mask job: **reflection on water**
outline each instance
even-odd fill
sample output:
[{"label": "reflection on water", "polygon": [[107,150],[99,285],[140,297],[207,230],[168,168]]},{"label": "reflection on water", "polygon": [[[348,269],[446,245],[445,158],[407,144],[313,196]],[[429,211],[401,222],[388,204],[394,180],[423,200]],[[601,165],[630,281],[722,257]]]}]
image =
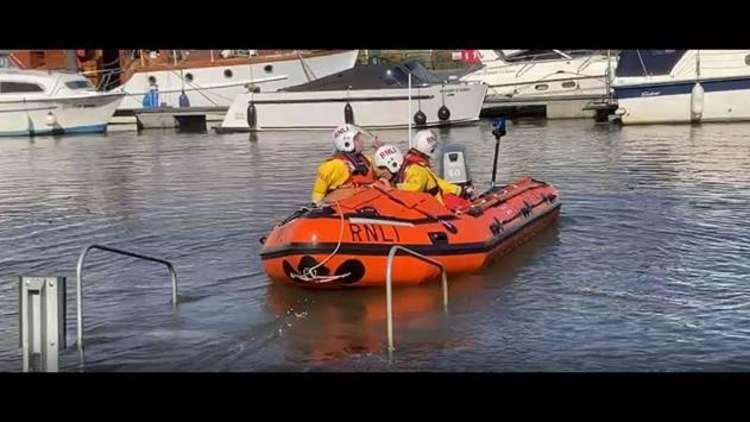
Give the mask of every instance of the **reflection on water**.
[{"label": "reflection on water", "polygon": [[[69,277],[68,343],[74,344],[74,268],[80,249],[93,241],[162,257],[175,262],[180,282],[180,307],[172,312],[168,273],[160,266],[94,251],[87,262],[84,294],[85,310],[86,367],[88,371],[446,370],[450,371],[603,370],[747,370],[750,350],[748,201],[750,197],[750,124],[614,127],[586,121],[517,120],[501,143],[498,180],[507,181],[529,174],[559,186],[564,204],[559,221],[532,241],[478,273],[451,279],[449,312],[443,313],[440,284],[394,291],[396,360],[389,366],[385,352],[385,299],[383,290],[312,292],[269,283],[260,266],[258,238],[300,205],[307,203],[315,169],[330,150],[327,132],[285,132],[251,135],[178,134],[167,131],[56,138],[4,139],[0,145],[0,370],[15,371],[21,368],[17,326],[15,276],[22,274],[61,274]],[[486,123],[438,130],[443,140],[467,144],[473,178],[482,188],[488,185],[495,141]],[[377,131],[380,138],[406,146],[406,130]],[[75,348],[62,355],[63,368],[78,370]]]}]

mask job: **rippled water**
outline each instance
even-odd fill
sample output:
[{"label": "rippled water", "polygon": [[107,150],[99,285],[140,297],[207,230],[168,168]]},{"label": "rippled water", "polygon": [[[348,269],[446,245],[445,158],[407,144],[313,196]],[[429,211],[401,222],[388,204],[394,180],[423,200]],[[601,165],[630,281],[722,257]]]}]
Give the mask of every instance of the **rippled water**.
[{"label": "rippled water", "polygon": [[[181,305],[172,312],[168,273],[160,266],[93,250],[88,261],[84,286],[86,371],[445,370],[451,371],[600,370],[750,370],[750,124],[614,127],[582,121],[514,122],[501,146],[499,178],[503,182],[529,174],[559,186],[564,204],[558,223],[483,273],[451,279],[449,313],[442,313],[439,285],[395,291],[396,360],[389,366],[385,353],[385,303],[383,290],[311,292],[269,284],[260,266],[258,237],[297,207],[307,202],[316,166],[330,150],[327,132],[261,133],[253,141],[248,135],[179,134],[169,131],[73,137],[0,140],[0,371],[18,371],[21,367],[16,308],[18,274],[59,274],[69,276],[68,343],[75,344],[75,263],[82,248],[93,241],[173,260],[179,275]],[[468,144],[474,178],[484,188],[490,172],[494,141],[486,123],[440,131],[443,140]],[[64,370],[78,370],[78,356],[73,347],[61,356]],[[405,144],[405,131],[381,131],[380,137]]]}]

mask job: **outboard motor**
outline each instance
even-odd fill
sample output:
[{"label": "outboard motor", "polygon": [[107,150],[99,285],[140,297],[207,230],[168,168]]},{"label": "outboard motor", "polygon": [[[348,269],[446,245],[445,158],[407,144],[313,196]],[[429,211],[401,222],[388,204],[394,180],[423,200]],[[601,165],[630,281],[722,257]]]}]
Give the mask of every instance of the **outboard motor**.
[{"label": "outboard motor", "polygon": [[442,147],[441,173],[441,177],[449,182],[463,186],[471,185],[471,178],[468,165],[466,161],[466,150],[465,145],[457,144],[447,144]]}]

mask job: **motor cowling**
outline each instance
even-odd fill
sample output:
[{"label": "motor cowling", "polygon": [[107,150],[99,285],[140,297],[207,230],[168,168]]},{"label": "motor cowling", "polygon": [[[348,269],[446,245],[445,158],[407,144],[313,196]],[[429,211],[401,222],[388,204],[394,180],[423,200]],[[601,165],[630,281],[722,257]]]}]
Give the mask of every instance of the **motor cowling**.
[{"label": "motor cowling", "polygon": [[440,169],[441,171],[441,177],[449,182],[463,186],[471,185],[472,182],[466,155],[466,149],[465,145],[457,144],[445,144],[442,149],[442,156]]}]

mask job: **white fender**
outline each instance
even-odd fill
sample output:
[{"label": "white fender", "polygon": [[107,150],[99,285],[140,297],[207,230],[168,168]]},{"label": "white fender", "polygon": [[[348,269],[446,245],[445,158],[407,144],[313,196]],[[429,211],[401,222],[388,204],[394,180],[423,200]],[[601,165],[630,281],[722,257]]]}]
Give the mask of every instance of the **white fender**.
[{"label": "white fender", "polygon": [[704,109],[704,90],[702,85],[697,81],[692,90],[691,95],[691,113],[693,114],[693,118],[699,120],[702,118],[702,114]]},{"label": "white fender", "polygon": [[48,112],[48,113],[46,116],[45,121],[48,126],[53,126],[55,125],[57,121],[56,117],[52,112]]}]

